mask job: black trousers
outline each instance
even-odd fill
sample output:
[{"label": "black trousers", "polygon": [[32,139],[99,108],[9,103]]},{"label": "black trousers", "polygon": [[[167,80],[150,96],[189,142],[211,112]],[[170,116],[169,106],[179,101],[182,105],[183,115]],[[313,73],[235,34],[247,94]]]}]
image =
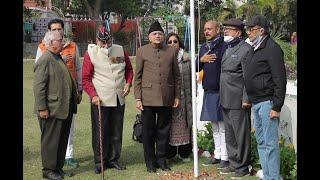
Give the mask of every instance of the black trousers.
[{"label": "black trousers", "polygon": [[225,127],[225,137],[228,156],[231,168],[232,166],[238,172],[243,172],[248,171],[248,166],[251,162],[251,127],[250,114],[250,110],[236,109],[223,109],[223,115]]},{"label": "black trousers", "polygon": [[168,149],[169,141],[169,133],[171,121],[172,107],[158,107],[144,106],[144,111],[142,111],[142,140],[144,151],[145,162],[147,167],[151,165],[159,164],[163,164],[166,158],[166,154]]},{"label": "black trousers", "polygon": [[59,119],[52,117],[48,119],[43,119],[38,117],[41,133],[41,155],[42,161],[43,171],[50,170],[58,170],[63,168],[68,141],[69,134],[72,120],[73,113],[70,112],[67,119]]},{"label": "black trousers", "polygon": [[[103,158],[104,164],[116,161],[120,158],[122,143],[123,123],[124,115],[125,105],[121,106],[118,99],[117,103],[117,107],[101,107],[101,120],[102,130]],[[99,121],[98,106],[91,104],[91,111],[92,133],[92,145],[94,156],[94,162],[96,166],[100,166],[101,161],[100,152],[100,140]]]}]

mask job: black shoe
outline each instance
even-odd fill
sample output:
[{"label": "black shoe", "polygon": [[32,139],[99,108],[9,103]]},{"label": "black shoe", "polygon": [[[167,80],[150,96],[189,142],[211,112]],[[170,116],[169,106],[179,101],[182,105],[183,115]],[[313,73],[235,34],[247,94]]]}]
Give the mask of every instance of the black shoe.
[{"label": "black shoe", "polygon": [[59,173],[62,177],[62,178],[66,177],[70,177],[74,176],[74,173],[71,172],[69,173],[66,172],[61,169],[56,172]]},{"label": "black shoe", "polygon": [[51,170],[48,170],[43,172],[43,177],[44,179],[55,180],[62,180],[63,178],[60,174],[56,172]]},{"label": "black shoe", "polygon": [[107,167],[110,168],[114,168],[118,170],[124,170],[127,168],[119,163],[120,162],[115,161],[113,162],[111,162],[107,164]]},{"label": "black shoe", "polygon": [[150,173],[155,173],[156,171],[156,167],[155,167],[152,165],[148,166],[147,167],[147,171]]},{"label": "black shoe", "polygon": [[161,163],[159,164],[158,162],[158,165],[160,168],[161,169],[164,171],[171,171],[170,167],[168,166],[166,162]]},{"label": "black shoe", "polygon": [[[100,164],[95,166],[95,171],[94,169],[95,174],[100,174],[101,172],[101,165]],[[106,168],[104,165],[104,170],[105,172]]]},{"label": "black shoe", "polygon": [[235,169],[229,166],[230,167],[224,168],[226,169],[221,169],[220,172],[220,174],[227,175],[225,174],[229,174],[235,172]]},{"label": "black shoe", "polygon": [[229,161],[227,161],[221,160],[218,168],[216,169],[225,169],[229,167]]}]

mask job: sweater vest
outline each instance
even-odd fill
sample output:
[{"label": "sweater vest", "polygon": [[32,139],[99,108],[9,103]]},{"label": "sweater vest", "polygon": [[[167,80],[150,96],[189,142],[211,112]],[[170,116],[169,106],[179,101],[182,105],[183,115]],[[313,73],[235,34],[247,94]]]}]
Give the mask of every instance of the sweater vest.
[{"label": "sweater vest", "polygon": [[[67,60],[65,63],[67,66],[71,74],[75,81],[76,80],[77,80],[76,68],[75,64],[76,52],[76,44],[73,42],[68,42],[63,48],[61,52],[60,53],[61,56],[65,56],[72,55],[73,58]],[[46,51],[46,48],[44,43],[41,43],[39,46],[42,52]]]},{"label": "sweater vest", "polygon": [[[101,105],[106,106],[117,107],[117,96],[121,105],[125,105],[125,99],[123,95],[122,95],[125,83],[125,67],[124,54],[123,47],[119,45],[113,44],[111,50],[106,54],[105,49],[101,48],[94,44],[88,44],[88,53],[94,68],[93,76],[92,81],[98,95],[102,102]],[[114,62],[112,60],[112,58],[116,58],[121,60]]]}]

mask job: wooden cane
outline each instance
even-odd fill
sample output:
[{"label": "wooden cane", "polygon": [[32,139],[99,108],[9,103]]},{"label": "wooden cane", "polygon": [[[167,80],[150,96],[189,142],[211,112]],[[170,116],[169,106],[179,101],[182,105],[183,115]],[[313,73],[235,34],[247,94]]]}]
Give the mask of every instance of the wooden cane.
[{"label": "wooden cane", "polygon": [[100,140],[100,153],[101,169],[101,180],[104,180],[104,172],[103,157],[103,151],[102,136],[103,131],[102,128],[101,111],[100,100],[98,103],[98,107],[99,123],[99,130],[100,138],[99,136]]}]

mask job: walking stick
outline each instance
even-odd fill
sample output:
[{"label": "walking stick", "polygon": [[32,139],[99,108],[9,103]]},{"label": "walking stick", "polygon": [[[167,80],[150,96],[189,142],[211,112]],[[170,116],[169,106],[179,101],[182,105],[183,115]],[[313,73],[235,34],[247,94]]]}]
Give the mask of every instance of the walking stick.
[{"label": "walking stick", "polygon": [[104,172],[103,157],[103,148],[102,139],[102,135],[103,129],[102,131],[101,115],[101,111],[100,100],[98,103],[98,107],[99,123],[99,132],[100,138],[99,136],[100,140],[100,153],[101,169],[101,180],[104,180]]}]

